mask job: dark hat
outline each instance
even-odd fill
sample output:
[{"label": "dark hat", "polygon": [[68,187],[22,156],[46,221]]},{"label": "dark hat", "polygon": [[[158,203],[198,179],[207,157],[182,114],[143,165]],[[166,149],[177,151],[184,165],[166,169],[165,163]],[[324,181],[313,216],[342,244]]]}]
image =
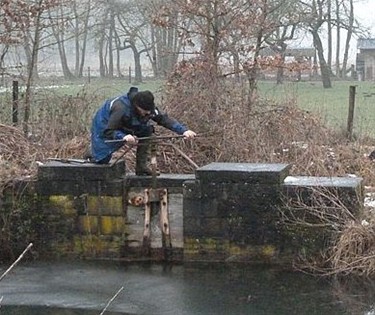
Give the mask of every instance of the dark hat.
[{"label": "dark hat", "polygon": [[132,100],[134,104],[145,110],[154,111],[155,109],[154,98],[153,94],[149,91],[148,90],[146,91],[142,91],[135,94]]}]

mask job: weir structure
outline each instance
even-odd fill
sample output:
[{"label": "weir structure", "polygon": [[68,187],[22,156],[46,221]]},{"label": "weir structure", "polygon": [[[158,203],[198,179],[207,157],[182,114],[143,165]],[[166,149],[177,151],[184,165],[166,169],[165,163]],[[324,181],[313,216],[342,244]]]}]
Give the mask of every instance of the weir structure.
[{"label": "weir structure", "polygon": [[[332,231],[328,225],[309,224],[305,226],[297,224],[299,219],[311,217],[309,222],[316,222],[316,218],[308,210],[318,199],[320,207],[335,211],[336,200],[355,217],[361,213],[364,201],[362,179],[350,177],[321,177],[289,176],[290,164],[234,163],[212,163],[197,169],[194,174],[162,174],[153,182],[151,177],[126,174],[124,161],[111,165],[98,165],[76,161],[49,161],[38,167],[37,180],[22,181],[17,185],[19,194],[12,192],[11,197],[5,197],[1,211],[4,216],[12,212],[12,204],[9,200],[22,194],[23,213],[28,219],[28,228],[32,233],[34,248],[41,257],[55,258],[92,259],[178,261],[189,262],[194,261],[259,263],[291,265],[297,256],[317,253],[329,244]],[[299,212],[291,212],[293,205]],[[287,216],[291,213],[293,218]]]}]

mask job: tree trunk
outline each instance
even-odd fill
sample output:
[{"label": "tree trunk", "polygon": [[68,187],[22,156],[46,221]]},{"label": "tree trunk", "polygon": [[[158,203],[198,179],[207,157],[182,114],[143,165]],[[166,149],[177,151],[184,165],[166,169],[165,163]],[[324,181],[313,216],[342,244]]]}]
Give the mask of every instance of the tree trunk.
[{"label": "tree trunk", "polygon": [[331,10],[332,6],[331,4],[331,0],[327,0],[327,66],[330,70],[331,72],[332,66],[332,27]]},{"label": "tree trunk", "polygon": [[156,41],[155,26],[151,25],[150,27],[151,39],[151,54],[150,61],[152,66],[153,72],[155,78],[159,78],[160,73],[157,65],[157,57],[156,48],[157,46]]},{"label": "tree trunk", "polygon": [[58,46],[58,50],[59,52],[62,70],[63,72],[64,78],[69,79],[73,79],[74,77],[73,73],[70,71],[69,67],[65,50],[64,41],[65,40],[62,40],[57,42]]},{"label": "tree trunk", "polygon": [[248,108],[250,110],[256,93],[257,87],[257,75],[259,70],[258,59],[260,52],[263,34],[260,32],[258,33],[256,45],[254,51],[253,64],[247,74],[248,78],[249,89]]},{"label": "tree trunk", "polygon": [[354,20],[354,9],[353,0],[350,0],[350,4],[349,21],[348,30],[346,39],[344,55],[343,60],[342,72],[343,76],[347,74],[346,73],[349,52],[351,37],[352,39]]},{"label": "tree trunk", "polygon": [[104,48],[105,50],[104,39],[105,35],[102,33],[99,39],[98,45],[99,44],[98,50],[99,66],[99,73],[101,78],[104,78],[106,73],[105,70],[104,53]]},{"label": "tree trunk", "polygon": [[325,88],[330,88],[332,87],[330,75],[331,72],[327,64],[324,56],[324,52],[322,43],[318,33],[316,30],[311,30],[312,36],[313,36],[314,46],[317,51],[318,55],[322,81],[324,89]]},{"label": "tree trunk", "polygon": [[285,58],[287,45],[284,43],[279,43],[279,45],[277,45],[281,48],[278,51],[281,57],[280,63],[277,68],[277,72],[276,83],[278,84],[282,84],[284,79],[284,74]]},{"label": "tree trunk", "polygon": [[135,79],[136,83],[140,83],[143,82],[142,79],[141,60],[139,51],[133,50],[134,58],[135,71],[134,76],[135,74]]},{"label": "tree trunk", "polygon": [[115,27],[114,24],[114,13],[111,9],[109,23],[110,25],[108,39],[108,76],[109,78],[113,78],[114,74],[114,70],[113,53],[113,40],[114,36],[113,35]]},{"label": "tree trunk", "polygon": [[[32,56],[33,54],[33,46],[35,45],[33,37],[29,30],[26,30],[24,36],[24,43],[23,45],[26,57],[28,70],[32,65],[33,69],[33,72],[32,70],[33,75],[33,79],[37,79],[38,77],[38,56]],[[35,37],[35,32],[34,35]]]},{"label": "tree trunk", "polygon": [[[64,26],[57,24],[58,25],[53,24],[52,29],[53,34],[56,40],[57,45],[60,58],[61,65],[64,77],[64,78],[69,79],[75,78],[73,74],[70,70],[68,65],[66,53],[64,43],[65,43],[64,32]],[[61,7],[60,9],[60,14],[62,18],[64,16]],[[52,15],[51,17],[51,12],[49,12],[50,16],[50,19],[53,20]]]},{"label": "tree trunk", "polygon": [[[80,43],[79,38],[79,23],[77,23],[76,28],[76,44],[78,48],[77,51],[78,56],[79,56],[76,61],[76,68],[75,72],[78,77],[82,77],[83,75],[84,68],[85,62],[86,52],[88,33],[88,26],[91,10],[91,0],[88,0],[86,14],[83,21],[83,37],[81,43],[82,47],[80,52],[79,47]],[[78,14],[75,15],[78,16]]]},{"label": "tree trunk", "polygon": [[336,75],[337,77],[342,78],[342,73],[340,69],[340,62],[341,38],[341,26],[340,11],[340,7],[339,0],[335,0],[336,6],[336,18],[337,22],[336,29],[336,59],[335,63],[336,63],[335,69]]},{"label": "tree trunk", "polygon": [[[40,29],[41,25],[40,21],[43,10],[38,10],[35,22],[35,28],[34,37],[31,42],[32,42],[32,47],[30,64],[28,66],[28,74],[26,83],[25,100],[24,115],[23,126],[23,130],[26,137],[28,136],[29,130],[29,125],[31,97],[31,88],[34,75],[35,65],[37,58],[40,40]],[[39,0],[39,8],[40,8],[44,0]]]}]

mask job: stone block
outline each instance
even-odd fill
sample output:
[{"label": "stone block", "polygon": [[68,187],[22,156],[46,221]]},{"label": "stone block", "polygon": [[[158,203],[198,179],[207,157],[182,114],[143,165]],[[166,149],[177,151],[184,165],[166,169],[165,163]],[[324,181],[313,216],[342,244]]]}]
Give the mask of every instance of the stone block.
[{"label": "stone block", "polygon": [[201,199],[183,199],[183,216],[184,218],[193,217],[220,217],[218,214],[218,207],[219,207],[217,199],[203,198]]},{"label": "stone block", "polygon": [[184,251],[184,261],[191,261],[210,262],[215,261],[237,263],[235,262],[248,263],[273,264],[291,264],[292,259],[290,258],[286,261],[282,261],[283,256],[280,256],[280,250],[278,246],[273,244],[251,245],[239,245],[226,239],[220,238],[208,238],[204,237],[200,238],[195,238],[185,237],[184,242],[185,246]]},{"label": "stone block", "polygon": [[357,215],[362,211],[364,194],[363,189],[363,178],[341,177],[320,177],[300,176],[292,177],[290,176],[285,179],[282,189],[284,200],[298,201],[300,202],[309,205],[317,202],[330,204],[332,200],[337,200],[344,206],[350,210],[353,214]]},{"label": "stone block", "polygon": [[206,262],[215,261],[225,261],[227,255],[227,251],[226,249],[228,242],[227,240],[219,238],[210,238],[206,237],[196,238],[184,237],[184,251],[183,253],[185,261],[202,261]]},{"label": "stone block", "polygon": [[177,192],[180,193],[182,192],[183,182],[188,181],[195,180],[195,174],[161,174],[155,178],[155,182],[152,176],[138,176],[130,174],[126,176],[126,184],[125,182],[126,187],[137,187],[152,188],[155,183],[156,188],[164,188],[173,189],[171,188],[177,189]]},{"label": "stone block", "polygon": [[228,237],[228,227],[227,223],[225,219],[216,218],[210,217],[212,218],[200,217],[189,217],[184,219],[184,227],[183,232],[184,236],[197,237],[197,238],[202,237]]},{"label": "stone block", "polygon": [[123,202],[124,202],[122,197],[112,196],[92,196],[88,195],[86,199],[87,201],[86,209],[88,214],[103,215],[120,216],[124,215]]},{"label": "stone block", "polygon": [[195,199],[191,198],[189,199],[184,198],[183,201],[183,218],[196,217],[198,216],[201,217],[203,216],[202,211],[201,200],[199,199]]},{"label": "stone block", "polygon": [[120,257],[122,245],[124,241],[123,237],[117,236],[110,236],[84,235],[82,236],[75,236],[74,241],[74,252],[83,258],[101,258],[105,259],[114,258],[118,258]]},{"label": "stone block", "polygon": [[182,191],[184,199],[197,199],[201,198],[201,186],[199,181],[195,180],[188,180],[184,182],[183,181],[182,188],[183,189]]},{"label": "stone block", "polygon": [[275,200],[279,199],[281,189],[280,185],[265,185],[261,184],[241,183],[242,182],[234,183],[227,183],[229,182],[217,183],[213,182],[211,183],[207,183],[201,187],[202,198],[216,198],[222,200],[244,200],[245,202],[258,203],[267,200],[267,202],[270,200]]},{"label": "stone block", "polygon": [[76,181],[74,178],[71,180],[46,180],[42,179],[37,181],[36,186],[37,193],[42,196],[55,195],[67,195],[80,196],[84,194],[96,195],[117,196],[122,196],[124,189],[124,183],[123,179],[120,179],[108,181],[86,181],[81,179]]},{"label": "stone block", "polygon": [[79,233],[84,234],[97,234],[99,229],[98,228],[99,224],[98,223],[98,218],[97,216],[87,215],[82,215],[78,217],[78,229]]},{"label": "stone block", "polygon": [[265,203],[259,202],[255,203],[244,200],[238,200],[236,203],[236,200],[218,200],[217,203],[216,213],[218,217],[224,218],[228,218],[235,215],[246,217],[258,217],[273,216],[275,208],[281,207],[281,201],[277,200],[272,200],[272,202]]},{"label": "stone block", "polygon": [[342,177],[330,177],[290,176],[285,179],[283,187],[283,203],[284,220],[289,223],[281,227],[281,231],[284,242],[284,251],[287,252],[312,256],[320,252],[322,248],[326,248],[331,240],[335,232],[336,217],[342,219],[349,218],[353,215],[358,218],[364,207],[362,178]]},{"label": "stone block", "polygon": [[108,164],[104,165],[91,163],[79,163],[56,161],[48,161],[48,162],[38,167],[38,180],[57,181],[109,181],[124,177],[125,173],[125,165],[124,161],[120,161],[115,164]]},{"label": "stone block", "polygon": [[125,219],[124,217],[114,216],[101,216],[99,220],[100,228],[100,233],[103,235],[122,235],[125,231]]},{"label": "stone block", "polygon": [[201,217],[195,216],[197,217],[188,217],[184,218],[183,225],[183,233],[184,237],[190,237],[194,238],[194,237],[198,238],[204,236],[205,232],[201,223],[201,222],[203,218]]},{"label": "stone block", "polygon": [[196,179],[201,180],[203,186],[207,183],[234,182],[242,182],[254,184],[269,184],[273,185],[282,183],[288,174],[290,167],[288,164],[272,164],[250,163],[211,163],[196,170]]}]

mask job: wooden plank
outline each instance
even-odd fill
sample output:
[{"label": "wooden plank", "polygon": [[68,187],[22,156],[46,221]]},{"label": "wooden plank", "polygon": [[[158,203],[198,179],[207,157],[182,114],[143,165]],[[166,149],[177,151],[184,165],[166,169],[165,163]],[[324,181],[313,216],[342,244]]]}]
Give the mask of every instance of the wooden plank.
[{"label": "wooden plank", "polygon": [[151,206],[149,190],[145,189],[144,201],[145,205],[145,215],[144,228],[143,237],[142,250],[144,255],[150,255],[151,249],[151,230],[150,226],[151,220]]},{"label": "wooden plank", "polygon": [[161,203],[160,210],[160,222],[162,233],[162,247],[164,250],[164,256],[165,260],[168,260],[170,256],[172,246],[171,239],[169,221],[168,197],[167,189],[163,189],[161,194],[161,198],[160,203]]}]

